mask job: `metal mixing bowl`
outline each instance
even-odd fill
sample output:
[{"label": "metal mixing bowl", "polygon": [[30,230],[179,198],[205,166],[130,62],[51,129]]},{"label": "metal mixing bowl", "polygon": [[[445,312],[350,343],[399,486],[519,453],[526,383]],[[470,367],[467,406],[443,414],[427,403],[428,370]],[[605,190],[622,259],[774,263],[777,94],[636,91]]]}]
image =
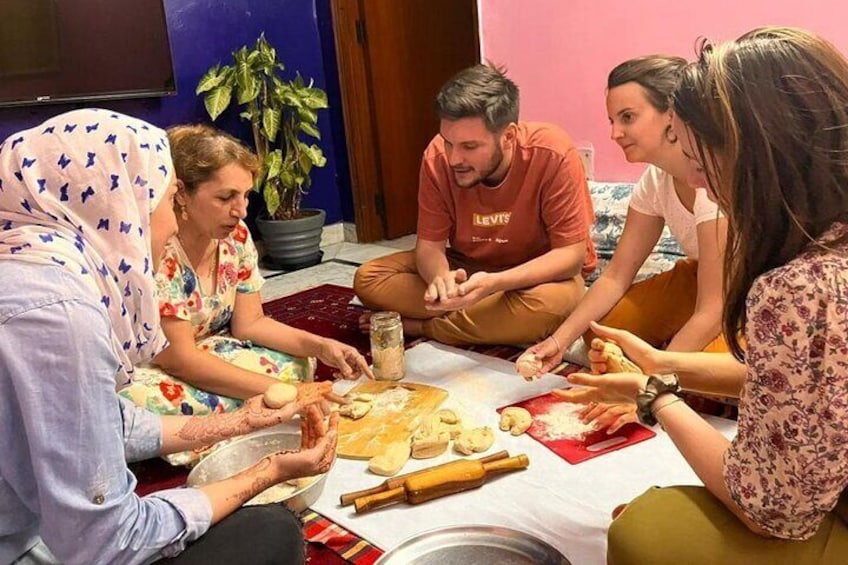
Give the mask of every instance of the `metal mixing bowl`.
[{"label": "metal mixing bowl", "polygon": [[[265,431],[246,436],[218,449],[206,457],[192,469],[187,479],[187,486],[196,487],[228,478],[248,468],[266,456],[280,451],[300,448],[300,433],[292,431]],[[319,476],[304,488],[297,489],[280,500],[295,512],[301,512],[316,502],[322,491],[327,477],[326,473]]]}]

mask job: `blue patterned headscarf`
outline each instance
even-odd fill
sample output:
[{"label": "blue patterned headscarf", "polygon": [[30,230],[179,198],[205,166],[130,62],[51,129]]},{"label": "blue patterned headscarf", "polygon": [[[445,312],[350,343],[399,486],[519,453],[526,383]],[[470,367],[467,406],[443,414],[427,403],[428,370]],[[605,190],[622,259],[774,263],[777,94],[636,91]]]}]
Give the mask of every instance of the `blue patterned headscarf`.
[{"label": "blue patterned headscarf", "polygon": [[84,280],[111,319],[113,344],[123,367],[116,377],[118,387],[126,385],[132,377],[133,365],[149,360],[165,346],[166,341],[161,331],[151,255],[150,215],[165,193],[173,170],[167,138],[163,131],[139,120],[106,110],[84,109],[59,115],[34,128],[13,134],[0,145],[0,260],[15,259],[38,264],[56,264]]}]

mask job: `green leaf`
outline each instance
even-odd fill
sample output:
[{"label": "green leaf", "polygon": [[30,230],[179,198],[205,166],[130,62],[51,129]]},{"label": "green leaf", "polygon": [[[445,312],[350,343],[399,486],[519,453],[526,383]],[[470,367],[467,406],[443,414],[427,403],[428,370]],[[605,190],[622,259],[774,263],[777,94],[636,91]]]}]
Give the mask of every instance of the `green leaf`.
[{"label": "green leaf", "polygon": [[262,114],[263,129],[267,139],[272,140],[276,139],[279,131],[282,114],[280,110],[276,108],[264,107]]},{"label": "green leaf", "polygon": [[266,181],[268,172],[267,165],[263,163],[256,175],[254,179],[253,190],[259,193]]},{"label": "green leaf", "polygon": [[259,46],[259,51],[262,63],[265,70],[266,74],[270,74],[273,69],[276,62],[276,50],[266,42],[262,42]]},{"label": "green leaf", "polygon": [[242,46],[242,47],[232,54],[237,67],[237,65],[246,62],[249,55],[249,52],[246,46]]},{"label": "green leaf", "polygon": [[220,86],[207,93],[204,99],[204,103],[207,111],[213,121],[228,107],[231,101],[232,93],[232,89],[228,86]]},{"label": "green leaf", "polygon": [[302,77],[299,72],[298,72],[293,82],[294,86],[296,89],[300,89],[304,87],[304,82]]},{"label": "green leaf", "polygon": [[305,90],[303,97],[303,101],[305,105],[312,109],[319,109],[328,108],[328,101],[326,92],[319,88],[310,88]]},{"label": "green leaf", "polygon": [[281,182],[284,188],[293,188],[295,185],[295,177],[289,169],[284,169],[281,171],[280,178]]},{"label": "green leaf", "polygon": [[303,107],[298,109],[298,114],[301,120],[312,124],[316,124],[318,117],[317,113],[313,110],[307,107]]},{"label": "green leaf", "polygon": [[266,182],[263,192],[263,195],[268,213],[270,218],[274,216],[280,206],[280,196],[274,185],[274,182]]},{"label": "green leaf", "polygon": [[279,148],[267,154],[265,161],[265,165],[267,168],[267,177],[270,179],[276,179],[280,174],[283,161],[282,152]]},{"label": "green leaf", "polygon": [[305,122],[301,122],[299,125],[300,130],[306,134],[320,140],[320,132],[315,125]]},{"label": "green leaf", "polygon": [[[312,159],[310,155],[306,151],[302,151],[299,156],[298,163],[301,169],[305,175],[309,175],[313,165]],[[302,146],[302,149],[309,149],[304,146]]]},{"label": "green leaf", "polygon": [[198,83],[196,90],[196,94],[200,94],[206,92],[219,85],[224,77],[219,73],[220,69],[220,64],[218,64],[207,70],[207,72],[203,75]]},{"label": "green leaf", "polygon": [[322,167],[326,165],[327,160],[319,146],[314,144],[307,147],[302,145],[302,151],[308,155],[314,166],[318,167]]},{"label": "green leaf", "polygon": [[291,88],[284,88],[279,90],[278,89],[278,94],[283,104],[290,107],[299,108],[303,106],[301,99]]},{"label": "green leaf", "polygon": [[235,78],[237,86],[238,100],[240,104],[246,103],[254,99],[258,93],[257,80],[249,63],[246,59],[236,60],[235,71]]}]

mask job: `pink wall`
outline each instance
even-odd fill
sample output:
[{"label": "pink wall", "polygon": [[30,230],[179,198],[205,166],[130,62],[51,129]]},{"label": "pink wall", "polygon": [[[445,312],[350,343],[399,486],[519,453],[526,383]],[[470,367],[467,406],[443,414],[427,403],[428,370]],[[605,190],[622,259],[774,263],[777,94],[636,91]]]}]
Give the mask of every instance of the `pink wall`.
[{"label": "pink wall", "polygon": [[617,64],[631,57],[652,53],[671,53],[693,59],[696,39],[701,35],[716,40],[732,39],[754,27],[773,24],[803,27],[821,34],[848,54],[848,3],[843,0],[713,0],[709,3],[690,0],[642,0],[636,3],[615,0],[479,0],[481,38],[483,57],[505,66],[522,91],[522,119],[554,122],[563,127],[577,142],[590,141],[595,147],[595,178],[599,180],[635,180],[645,166],[627,164],[618,146],[610,140],[604,93],[607,73]]}]

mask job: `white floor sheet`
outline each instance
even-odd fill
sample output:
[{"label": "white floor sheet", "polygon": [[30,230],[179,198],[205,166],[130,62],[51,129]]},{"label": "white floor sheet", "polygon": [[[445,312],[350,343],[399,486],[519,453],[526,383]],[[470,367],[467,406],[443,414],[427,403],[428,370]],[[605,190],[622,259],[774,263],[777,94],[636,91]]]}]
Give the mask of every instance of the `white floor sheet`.
[{"label": "white floor sheet", "polygon": [[[340,494],[375,486],[384,479],[367,472],[367,461],[337,459],[322,494],[313,509],[386,551],[405,539],[428,530],[462,524],[483,524],[504,526],[532,533],[560,550],[575,564],[605,564],[606,534],[613,508],[636,497],[651,486],[696,485],[702,484],[665,433],[657,426],[657,437],[576,465],[571,465],[528,436],[514,437],[498,429],[498,415],[494,409],[567,385],[562,377],[550,375],[532,383],[525,383],[510,362],[429,342],[410,349],[406,356],[407,380],[438,386],[448,390],[451,394],[442,407],[457,409],[466,425],[492,426],[497,438],[489,453],[507,448],[511,456],[525,452],[530,458],[530,469],[495,478],[478,489],[417,505],[398,504],[357,517],[352,506],[343,508],[338,505]],[[437,458],[411,461],[402,469],[405,473],[461,457],[450,451]],[[729,439],[735,434],[736,423],[725,419],[708,417],[708,421]],[[352,383],[336,383],[340,392],[349,389]]]}]

